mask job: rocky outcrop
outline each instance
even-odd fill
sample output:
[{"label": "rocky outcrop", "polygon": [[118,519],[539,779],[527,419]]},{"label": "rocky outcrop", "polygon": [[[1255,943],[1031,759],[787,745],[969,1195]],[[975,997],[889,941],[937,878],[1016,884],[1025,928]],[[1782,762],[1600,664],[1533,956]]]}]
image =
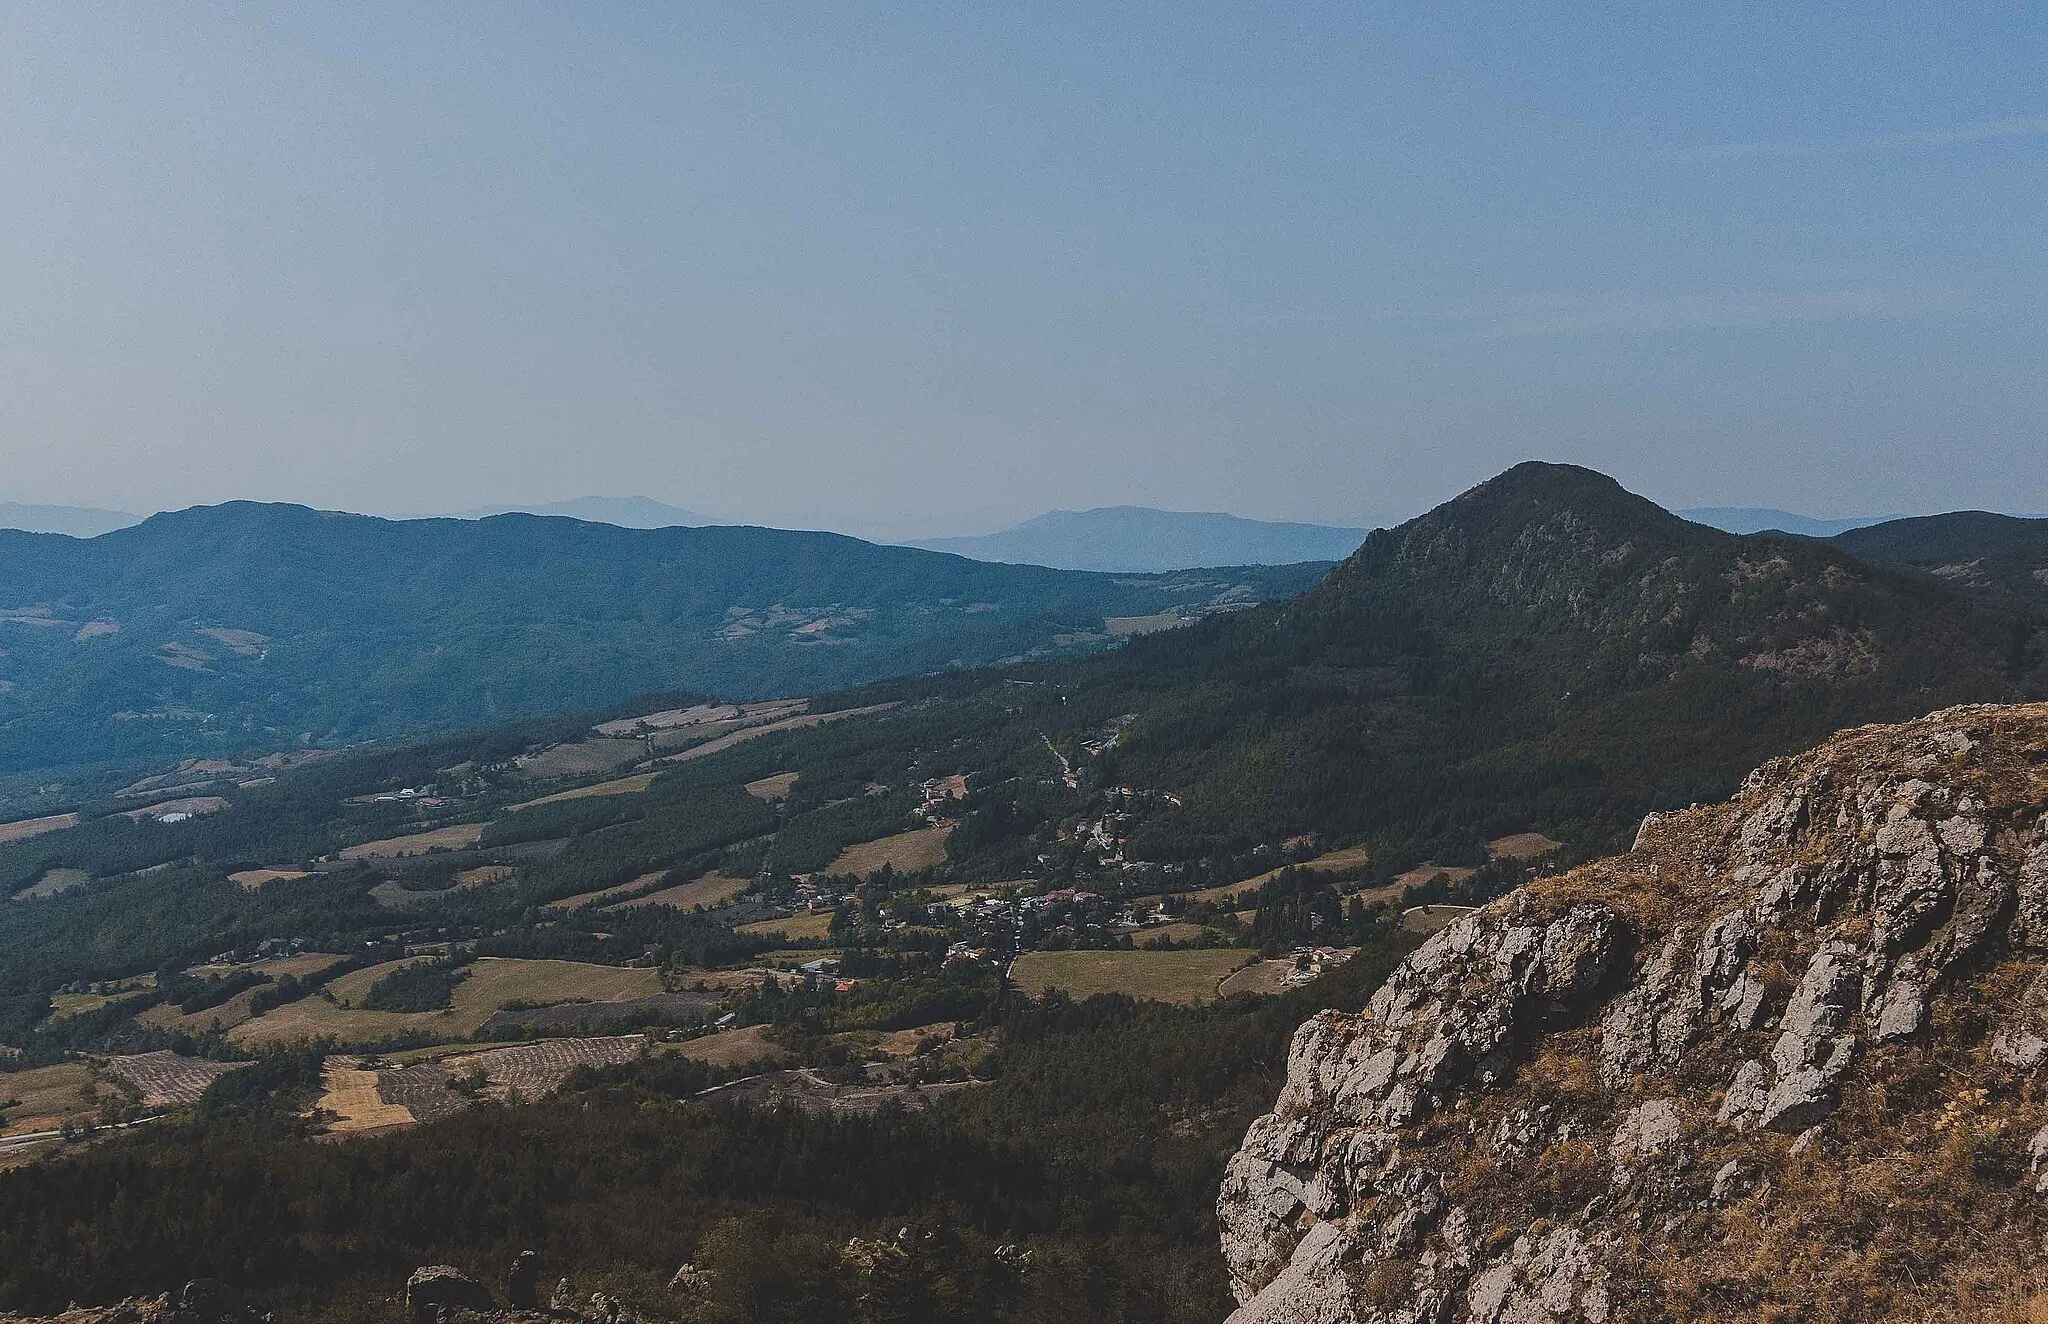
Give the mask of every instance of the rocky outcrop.
[{"label": "rocky outcrop", "polygon": [[59,1315],[42,1317],[12,1315],[0,1311],[0,1324],[264,1324],[270,1317],[254,1313],[235,1290],[211,1278],[189,1281],[180,1289],[151,1298],[132,1298],[104,1306],[74,1306]]},{"label": "rocky outcrop", "polygon": [[1649,818],[1629,854],[1536,883],[1449,926],[1403,962],[1360,1015],[1323,1012],[1298,1030],[1275,1111],[1253,1123],[1226,1173],[1218,1209],[1241,1324],[1499,1324],[1736,1316],[1861,1319],[1942,1317],[1960,1299],[2026,1301],[2047,1222],[2041,1190],[2048,1184],[2048,816],[2048,705],[1958,708],[1900,726],[1862,728],[1754,773],[1731,802]]}]

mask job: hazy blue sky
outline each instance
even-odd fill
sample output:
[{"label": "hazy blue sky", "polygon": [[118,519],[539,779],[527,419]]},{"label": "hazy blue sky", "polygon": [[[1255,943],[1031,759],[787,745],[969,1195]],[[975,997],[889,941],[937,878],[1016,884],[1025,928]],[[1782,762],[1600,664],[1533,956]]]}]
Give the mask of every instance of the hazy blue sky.
[{"label": "hazy blue sky", "polygon": [[390,512],[635,492],[727,516],[900,534],[978,531],[1050,507],[1132,503],[1344,522],[1401,518],[1526,456],[1589,463],[1668,505],[1771,504],[1823,514],[1977,506],[2048,510],[2048,10],[2038,5],[1660,6],[1069,5],[201,5],[13,2],[0,9],[0,497],[148,509],[243,496]]}]

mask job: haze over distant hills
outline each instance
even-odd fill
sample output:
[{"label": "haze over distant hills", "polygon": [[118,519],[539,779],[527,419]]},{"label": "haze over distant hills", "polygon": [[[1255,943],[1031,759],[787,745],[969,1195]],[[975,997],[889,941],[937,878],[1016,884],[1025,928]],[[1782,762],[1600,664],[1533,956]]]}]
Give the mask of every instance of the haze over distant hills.
[{"label": "haze over distant hills", "polygon": [[0,770],[96,759],[333,741],[591,707],[650,690],[703,690],[734,698],[820,691],[873,679],[1101,648],[1123,635],[1300,592],[1322,574],[1319,566],[1130,577],[997,565],[834,535],[735,526],[641,530],[516,513],[478,520],[392,520],[241,501],[169,513],[88,541],[5,530],[0,540]]},{"label": "haze over distant hills", "polygon": [[728,522],[643,496],[619,497],[586,496],[553,502],[518,505],[493,505],[457,512],[452,518],[477,519],[513,513],[564,517],[627,528],[645,529],[709,526]]},{"label": "haze over distant hills", "polygon": [[88,538],[138,523],[142,517],[134,514],[97,508],[22,503],[0,500],[0,528],[33,532],[62,534],[73,537]]},{"label": "haze over distant hills", "polygon": [[1684,519],[1732,533],[1749,534],[1774,530],[1814,538],[1828,538],[1847,531],[1901,518],[1896,515],[1837,518],[1818,518],[1773,508],[1731,507],[1684,508],[1673,512]]},{"label": "haze over distant hills", "polygon": [[1365,540],[1366,529],[1253,520],[1222,513],[1175,512],[1135,506],[1117,506],[1080,511],[1055,510],[994,534],[919,540],[905,544],[1000,563],[1036,565],[1062,569],[1120,572],[1153,572],[1209,566],[1276,565],[1343,560]]}]

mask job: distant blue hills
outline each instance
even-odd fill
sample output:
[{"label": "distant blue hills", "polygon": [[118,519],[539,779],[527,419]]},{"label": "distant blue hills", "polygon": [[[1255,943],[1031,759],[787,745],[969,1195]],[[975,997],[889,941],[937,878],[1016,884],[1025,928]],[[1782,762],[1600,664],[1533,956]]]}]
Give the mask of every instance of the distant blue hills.
[{"label": "distant blue hills", "polygon": [[906,545],[1000,563],[1037,565],[1056,569],[1146,573],[1216,566],[1282,565],[1342,561],[1358,548],[1369,531],[1358,528],[1254,520],[1221,513],[1174,512],[1130,505],[1079,511],[1055,510],[993,534],[920,540]]}]

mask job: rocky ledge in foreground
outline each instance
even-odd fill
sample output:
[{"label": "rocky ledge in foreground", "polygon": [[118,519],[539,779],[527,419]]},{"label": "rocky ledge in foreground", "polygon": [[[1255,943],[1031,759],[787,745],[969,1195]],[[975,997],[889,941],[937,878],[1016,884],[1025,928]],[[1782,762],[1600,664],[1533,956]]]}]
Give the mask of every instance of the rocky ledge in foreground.
[{"label": "rocky ledge in foreground", "polygon": [[1631,853],[1537,883],[1443,930],[1403,963],[1360,1016],[1323,1012],[1297,1031],[1276,1109],[1253,1124],[1227,1172],[1218,1211],[1241,1324],[1698,1319],[2048,1319],[2048,1097],[2048,705],[1955,708],[1905,725],[1862,728],[1755,772],[1731,802],[1647,819]]}]

